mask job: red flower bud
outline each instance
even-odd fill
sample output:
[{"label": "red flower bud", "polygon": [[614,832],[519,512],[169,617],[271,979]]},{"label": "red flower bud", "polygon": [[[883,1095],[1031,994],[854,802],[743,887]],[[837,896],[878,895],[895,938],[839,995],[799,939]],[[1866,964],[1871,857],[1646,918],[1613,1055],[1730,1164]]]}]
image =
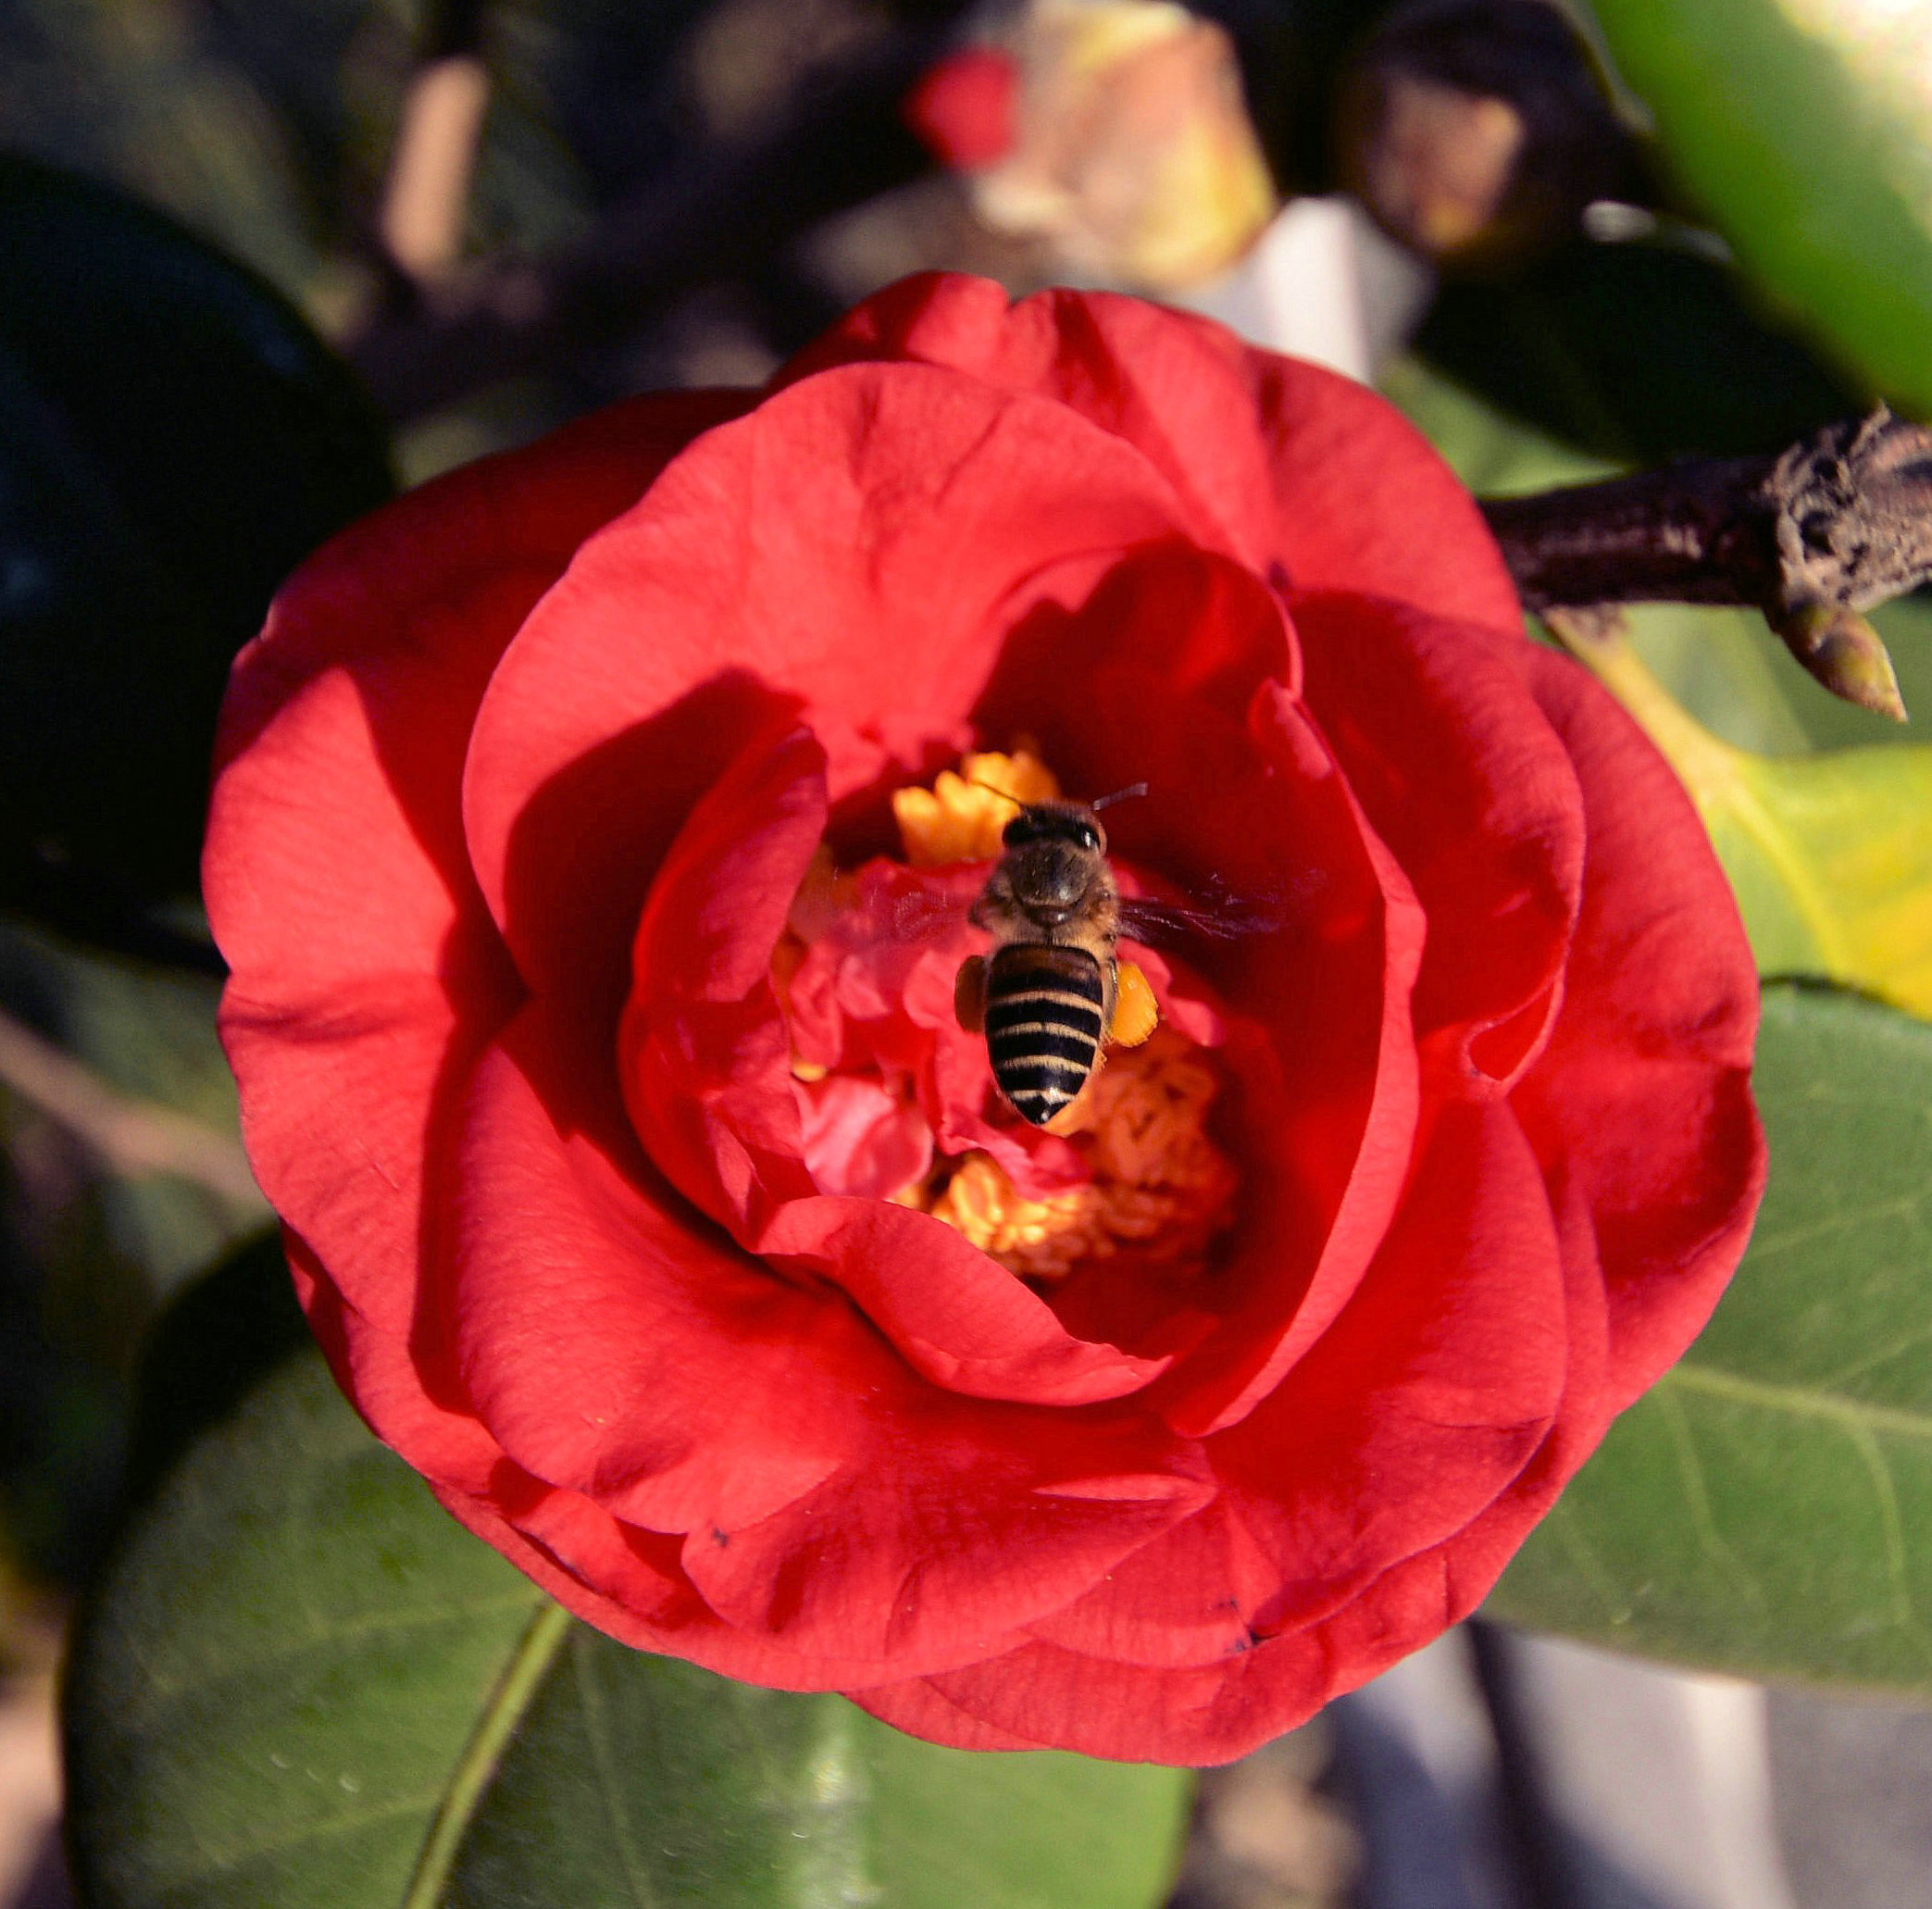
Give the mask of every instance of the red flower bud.
[{"label": "red flower bud", "polygon": [[992,47],[970,47],[949,56],[929,69],[904,99],[904,114],[911,130],[941,164],[961,171],[994,165],[1013,148],[1016,136],[1015,106],[1019,80],[1018,69],[1012,56]]},{"label": "red flower bud", "polygon": [[[1400,416],[1365,389],[1132,299],[922,278],[869,300],[765,391],[643,398],[427,486],[343,535],[298,574],[234,672],[205,868],[209,912],[233,972],[222,1017],[253,1161],[280,1215],[303,1301],[344,1389],[452,1512],[586,1619],[633,1643],[780,1688],[838,1689],[908,1730],[947,1742],[1212,1763],[1273,1736],[1469,1612],[1606,1428],[1698,1331],[1743,1248],[1764,1165],[1748,1084],[1757,990],[1735,909],[1689,804],[1655,750],[1578,668],[1526,640],[1509,579],[1472,503]],[[1104,817],[1125,891],[1270,898],[1260,931],[1122,952],[1146,971],[1164,1020],[1153,1043],[1108,1056],[1071,1132],[1020,1120],[952,1009],[988,860],[905,851],[891,801],[972,751],[1020,741],[1078,796],[1148,785]]]}]

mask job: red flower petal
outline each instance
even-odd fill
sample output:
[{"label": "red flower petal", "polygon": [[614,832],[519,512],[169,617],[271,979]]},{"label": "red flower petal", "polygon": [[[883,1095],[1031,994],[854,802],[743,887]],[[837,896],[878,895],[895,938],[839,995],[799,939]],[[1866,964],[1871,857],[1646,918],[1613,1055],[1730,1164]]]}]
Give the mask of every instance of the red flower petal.
[{"label": "red flower petal", "polygon": [[[1408,1002],[1422,956],[1427,923],[1400,868],[1365,826],[1339,774],[1318,784],[1329,806],[1321,844],[1308,862],[1331,885],[1322,910],[1286,930],[1287,947],[1242,956],[1247,969],[1224,988],[1271,1023],[1272,1044],[1284,1076],[1279,1113],[1259,1138],[1266,1152],[1250,1167],[1268,1219],[1230,1259],[1221,1326],[1177,1377],[1166,1409],[1177,1429],[1197,1436],[1225,1429],[1255,1406],[1328,1328],[1360,1283],[1389,1225],[1409,1167],[1418,1105],[1418,1081]],[[1271,749],[1277,780],[1287,787],[1290,763],[1331,760],[1297,705],[1265,691],[1256,702],[1252,732]],[[1233,811],[1252,839],[1256,812],[1243,805]],[[1274,1266],[1270,1278],[1244,1281],[1246,1268]],[[1291,842],[1280,853],[1280,866],[1293,867]],[[1318,1224],[1311,1239],[1304,1231],[1310,1208]]]},{"label": "red flower petal", "polygon": [[1527,639],[1502,639],[1357,597],[1298,597],[1295,613],[1307,653],[1309,702],[1339,755],[1352,789],[1414,886],[1428,920],[1428,940],[1413,1006],[1418,1041],[1444,1032],[1454,1041],[1457,1072],[1465,1088],[1481,1073],[1508,1088],[1539,1049],[1557,1006],[1582,880],[1585,817],[1575,768],[1506,653]]},{"label": "red flower petal", "polygon": [[470,723],[492,668],[523,616],[591,529],[639,492],[688,437],[739,408],[736,394],[694,394],[623,406],[524,451],[484,462],[416,492],[335,539],[285,587],[264,633],[239,659],[223,715],[203,880],[210,916],[233,975],[223,1001],[223,1032],[241,1082],[245,1138],[256,1176],[284,1218],[308,1241],[353,1305],[386,1330],[407,1333],[416,1307],[423,1175],[445,1080],[519,997],[468,868],[456,798]]},{"label": "red flower petal", "polygon": [[757,1251],[768,1263],[818,1274],[845,1291],[920,1375],[946,1390],[983,1399],[1069,1408],[1118,1399],[1147,1385],[1165,1368],[1166,1359],[1136,1357],[1116,1346],[1074,1337],[1038,1294],[947,1226],[927,1215],[879,1201],[826,1197],[791,1201],[772,1217],[757,1238]]},{"label": "red flower petal", "polygon": [[1049,291],[1014,304],[994,281],[931,272],[900,281],[861,304],[780,371],[779,383],[807,378],[830,367],[879,360],[949,367],[995,389],[1045,396],[1141,451],[1184,501],[1190,540],[1263,567],[1273,555],[1269,470],[1251,394],[1218,328],[1132,298],[1100,293]]},{"label": "red flower petal", "polygon": [[779,720],[754,740],[696,806],[666,855],[642,912],[633,950],[631,990],[618,1030],[617,1061],[621,1089],[636,1131],[655,1165],[687,1199],[749,1245],[779,1203],[816,1192],[802,1157],[802,1122],[791,1072],[790,1044],[771,979],[773,956],[792,902],[825,830],[825,753],[810,731],[794,727],[780,710]]},{"label": "red flower petal", "polygon": [[1239,357],[1269,445],[1274,512],[1272,549],[1286,573],[1278,585],[1292,593],[1332,590],[1380,595],[1449,620],[1481,624],[1514,636],[1522,633],[1522,611],[1513,581],[1475,501],[1420,433],[1376,393],[1321,368],[1236,344],[1230,334],[1220,334]]},{"label": "red flower petal", "polygon": [[1284,1630],[1303,1628],[1338,1610],[1398,1561],[1452,1538],[1510,1487],[1541,1445],[1564,1394],[1567,1356],[1563,1263],[1539,1169],[1508,1108],[1492,1103],[1452,1109],[1439,1120],[1411,1181],[1410,1195],[1365,1282],[1317,1344],[1243,1421],[1205,1444],[1221,1493],[1215,1508],[1138,1553],[1078,1604],[1030,1628],[1037,1638],[1091,1655],[1174,1666],[1226,1660]]},{"label": "red flower petal", "polygon": [[1422,436],[1378,395],[1325,368],[1253,348],[1214,323],[1112,293],[1046,292],[1010,306],[997,284],[956,275],[929,274],[903,281],[863,303],[786,368],[785,378],[868,357],[949,365],[1011,390],[1047,393],[1139,447],[1190,503],[1196,540],[1224,546],[1286,589],[1377,593],[1447,618],[1519,632],[1522,616],[1511,580],[1472,498]]},{"label": "red flower petal", "polygon": [[467,1099],[456,1183],[451,1193],[449,1273],[441,1305],[475,1410],[509,1455],[539,1479],[585,1494],[622,1519],[665,1531],[753,1522],[809,1491],[854,1454],[857,1436],[852,1400],[880,1385],[899,1386],[901,1368],[886,1348],[832,1292],[810,1292],[773,1278],[654,1183],[598,1067],[577,1049],[568,1025],[543,1003],[531,1003],[479,1063]]},{"label": "red flower petal", "polygon": [[1580,1191],[1593,1218],[1610,1304],[1610,1397],[1620,1411],[1679,1357],[1710,1315],[1742,1251],[1763,1192],[1765,1150],[1747,1082],[1759,1015],[1755,969],[1730,891],[1686,792],[1639,727],[1577,663],[1529,646],[1517,664],[1573,758],[1584,797],[1589,844],[1584,890],[1563,1006],[1544,1054],[1514,1096],[1546,1169]]},{"label": "red flower petal", "polygon": [[1212,1487],[1146,1423],[1015,1409],[1002,1418],[934,1397],[930,1408],[905,1398],[889,1421],[879,1419],[870,1461],[846,1468],[817,1492],[760,1526],[730,1531],[728,1546],[694,1537],[685,1551],[686,1568],[711,1605],[749,1635],[770,1633],[799,1651],[866,1652],[884,1659],[966,1662],[1006,1647],[1011,1631],[1078,1597],[1135,1551],[1200,1506]]},{"label": "red flower petal", "polygon": [[924,1177],[933,1161],[932,1132],[919,1110],[891,1093],[878,1081],[853,1076],[834,1076],[801,1088],[801,1151],[813,1183],[831,1194],[882,1201]]},{"label": "red flower petal", "polygon": [[1039,1296],[941,1222],[879,1200],[824,1197],[812,1187],[803,1161],[803,1127],[791,1077],[789,1046],[769,974],[773,951],[825,820],[824,753],[808,731],[792,731],[764,754],[752,751],[705,797],[667,855],[642,916],[620,1043],[625,1093],[635,1128],[654,1162],[685,1193],[767,1263],[827,1279],[845,1290],[920,1374],[941,1386],[978,1396],[1070,1406],[1117,1397],[1155,1377],[1162,1366],[1070,1336]]},{"label": "red flower petal", "polygon": [[875,1660],[841,1652],[801,1651],[784,1636],[740,1629],[714,1614],[683,1572],[684,1541],[619,1524],[579,1493],[547,1488],[508,1466],[486,1496],[439,1487],[437,1497],[462,1523],[506,1556],[572,1613],[629,1645],[679,1656],[715,1672],[772,1688],[803,1691],[841,1689],[949,1668],[984,1653],[983,1642],[954,1639],[951,1651],[918,1658],[904,1648],[892,1658]]},{"label": "red flower petal", "polygon": [[298,1297],[338,1381],[374,1431],[427,1476],[476,1491],[488,1491],[503,1461],[501,1450],[467,1407],[440,1357],[419,1358],[405,1335],[346,1304],[311,1248],[286,1227],[281,1233]]},{"label": "red flower petal", "polygon": [[748,690],[796,696],[801,717],[826,747],[833,802],[967,745],[967,719],[1008,623],[1054,571],[1077,593],[1124,547],[1172,532],[1178,507],[1144,458],[1057,406],[930,368],[861,366],[798,384],[692,446],[637,506],[584,544],[567,576],[530,618],[498,669],[476,722],[466,777],[466,817],[477,875],[527,982],[616,1009],[642,897],[678,819],[750,739],[741,705]]},{"label": "red flower petal", "polygon": [[1366,1277],[1323,1336],[1243,1421],[1209,1441],[1214,1468],[1243,1525],[1280,1574],[1278,1598],[1253,1615],[1264,1632],[1301,1627],[1342,1603],[1395,1561],[1438,1543],[1465,1525],[1511,1484],[1540,1443],[1563,1396],[1566,1358],[1563,1258],[1540,1171],[1512,1110],[1500,1102],[1455,1104],[1436,1114],[1405,1189],[1404,1199]]}]

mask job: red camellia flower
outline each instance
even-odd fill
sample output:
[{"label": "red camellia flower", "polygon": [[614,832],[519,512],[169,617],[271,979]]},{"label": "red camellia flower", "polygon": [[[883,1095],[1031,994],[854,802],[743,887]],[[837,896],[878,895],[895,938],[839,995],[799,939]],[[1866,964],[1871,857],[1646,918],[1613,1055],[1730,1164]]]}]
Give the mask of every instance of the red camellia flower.
[{"label": "red camellia flower", "polygon": [[[1606,1428],[1689,1343],[1739,1258],[1762,1184],[1762,1147],[1748,1087],[1757,991],[1733,905],[1688,800],[1640,732],[1578,668],[1527,640],[1511,584],[1473,503],[1396,412],[1358,386],[1135,300],[926,277],[880,293],[762,391],[649,396],[424,487],[337,540],[294,579],[233,676],[206,862],[207,904],[232,973],[222,1017],[257,1174],[282,1218],[301,1297],[342,1385],[455,1515],[585,1619],[627,1641],[771,1687],[843,1690],[872,1713],[934,1741],[1190,1763],[1241,1753],[1468,1613]],[[1123,889],[1206,905],[1242,897],[1255,932],[1121,950],[1147,976],[1163,1024],[1145,1047],[1117,1047],[1052,1131],[1020,1119],[953,1013],[954,976],[988,941],[965,917],[1020,800],[1144,784],[1105,817]]]}]

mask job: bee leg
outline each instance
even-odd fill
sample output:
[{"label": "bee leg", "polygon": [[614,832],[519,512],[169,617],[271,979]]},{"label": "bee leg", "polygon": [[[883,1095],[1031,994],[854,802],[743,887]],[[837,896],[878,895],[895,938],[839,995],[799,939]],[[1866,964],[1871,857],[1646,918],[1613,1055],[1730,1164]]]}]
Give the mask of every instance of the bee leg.
[{"label": "bee leg", "polygon": [[979,1034],[983,1029],[986,1001],[988,963],[983,955],[971,955],[962,964],[955,980],[954,998],[955,1016],[961,1029],[969,1034]]},{"label": "bee leg", "polygon": [[1123,1046],[1137,1046],[1150,1038],[1159,1022],[1159,1006],[1151,986],[1141,970],[1132,962],[1118,963],[1116,992],[1108,1033],[1109,1042]]}]

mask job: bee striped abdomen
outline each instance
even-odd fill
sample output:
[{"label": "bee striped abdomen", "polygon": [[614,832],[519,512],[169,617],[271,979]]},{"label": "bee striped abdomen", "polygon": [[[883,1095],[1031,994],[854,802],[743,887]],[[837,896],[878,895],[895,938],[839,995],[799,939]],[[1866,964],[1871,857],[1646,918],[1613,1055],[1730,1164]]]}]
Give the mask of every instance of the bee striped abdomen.
[{"label": "bee striped abdomen", "polygon": [[1026,1120],[1042,1127],[1078,1094],[1097,1063],[1104,1027],[1106,986],[1101,966],[1092,954],[1078,947],[1028,943],[1004,946],[991,956],[986,986],[985,1030],[994,1081]]}]

